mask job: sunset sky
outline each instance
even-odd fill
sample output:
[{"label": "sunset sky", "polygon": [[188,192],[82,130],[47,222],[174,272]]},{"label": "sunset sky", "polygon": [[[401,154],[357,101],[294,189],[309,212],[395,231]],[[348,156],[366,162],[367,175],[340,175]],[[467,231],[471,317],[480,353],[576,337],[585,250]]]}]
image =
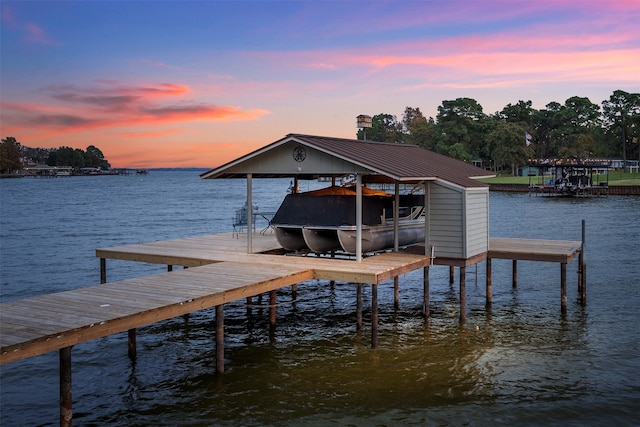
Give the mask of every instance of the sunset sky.
[{"label": "sunset sky", "polygon": [[91,144],[100,148],[113,167],[201,167],[212,168],[295,132],[347,138],[356,137],[356,115],[388,113],[401,119],[405,107],[419,107],[425,115],[434,117],[441,102],[467,96],[478,101],[489,115],[521,100],[531,100],[536,110],[553,101],[562,103],[571,96],[585,96],[598,105],[618,89],[638,93],[640,84],[640,0],[411,1],[1,1],[0,137],[14,136],[23,146],[47,148],[65,146],[84,149]]}]

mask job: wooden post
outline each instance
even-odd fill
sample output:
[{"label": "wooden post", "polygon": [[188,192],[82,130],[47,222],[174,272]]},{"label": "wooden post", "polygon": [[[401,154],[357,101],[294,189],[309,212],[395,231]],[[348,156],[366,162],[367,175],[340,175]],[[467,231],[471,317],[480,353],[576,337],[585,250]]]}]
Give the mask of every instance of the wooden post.
[{"label": "wooden post", "polygon": [[274,337],[276,321],[276,311],[277,307],[276,302],[276,290],[272,290],[269,294],[269,316],[270,332],[272,340]]},{"label": "wooden post", "polygon": [[297,298],[297,284],[293,284],[291,287],[292,293],[292,299],[294,302]]},{"label": "wooden post", "polygon": [[430,299],[429,292],[430,294],[429,270],[429,266],[423,268],[423,314],[425,318],[430,317]]},{"label": "wooden post", "polygon": [[68,427],[72,426],[72,380],[71,357],[71,351],[72,347],[66,347],[59,350],[60,374],[60,427]]},{"label": "wooden post", "polygon": [[223,304],[216,306],[216,373],[220,375],[224,374],[224,319]]},{"label": "wooden post", "polygon": [[581,249],[579,257],[579,269],[580,273],[579,278],[579,282],[580,300],[582,306],[586,305],[586,255],[585,251],[586,243],[586,230],[585,221],[583,218],[582,223],[582,242]]},{"label": "wooden post", "polygon": [[491,258],[487,258],[486,263],[486,304],[487,306],[491,305],[492,301],[492,262]]},{"label": "wooden post", "polygon": [[167,272],[172,272],[173,270],[173,265],[167,265]]},{"label": "wooden post", "polygon": [[100,258],[100,284],[102,284],[106,283],[106,259],[104,258]]},{"label": "wooden post", "polygon": [[378,291],[378,284],[372,284],[371,319],[372,328],[371,329],[371,342],[372,348],[376,348],[378,341],[378,301],[377,297]]},{"label": "wooden post", "polygon": [[362,284],[358,282],[356,290],[356,304],[357,326],[357,331],[361,331],[362,329],[363,322],[362,305]]},{"label": "wooden post", "polygon": [[459,267],[460,283],[460,322],[463,323],[466,321],[466,267],[463,266]]},{"label": "wooden post", "polygon": [[129,358],[133,361],[135,361],[137,355],[136,340],[137,333],[135,328],[128,330],[128,354]]},{"label": "wooden post", "polygon": [[453,284],[455,280],[454,281],[455,275],[455,267],[453,266],[449,266],[449,284]]},{"label": "wooden post", "polygon": [[395,275],[394,280],[394,309],[398,310],[399,306],[399,277]]},{"label": "wooden post", "polygon": [[517,267],[517,260],[514,259],[512,262],[512,287],[515,288],[517,287],[518,274]]},{"label": "wooden post", "polygon": [[566,277],[566,268],[567,264],[565,263],[561,263],[561,310],[562,314],[566,314],[567,310],[567,305],[566,284],[567,286]]}]

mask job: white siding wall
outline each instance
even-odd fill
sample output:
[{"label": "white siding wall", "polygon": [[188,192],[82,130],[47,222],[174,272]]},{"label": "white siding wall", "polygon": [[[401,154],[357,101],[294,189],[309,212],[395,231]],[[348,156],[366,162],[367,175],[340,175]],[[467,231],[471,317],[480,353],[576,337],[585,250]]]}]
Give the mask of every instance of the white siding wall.
[{"label": "white siding wall", "polygon": [[466,230],[467,234],[466,251],[466,259],[488,251],[489,238],[488,227],[489,195],[488,190],[478,191],[466,191]]},{"label": "white siding wall", "polygon": [[487,251],[489,239],[488,224],[488,209],[489,197],[488,190],[467,190],[446,186],[436,182],[430,184],[429,205],[429,244],[435,248],[435,257],[442,257],[464,259],[469,258]]},{"label": "white siding wall", "polygon": [[430,185],[429,205],[429,222],[430,235],[429,237],[430,245],[435,247],[435,257],[443,257],[464,258],[463,231],[464,233],[463,198],[463,193],[459,190],[448,188],[435,182]]}]

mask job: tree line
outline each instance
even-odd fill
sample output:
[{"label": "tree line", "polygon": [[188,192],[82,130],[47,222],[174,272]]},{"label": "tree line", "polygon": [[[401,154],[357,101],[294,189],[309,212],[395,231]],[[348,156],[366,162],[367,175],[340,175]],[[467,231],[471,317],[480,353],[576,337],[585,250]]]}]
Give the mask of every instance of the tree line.
[{"label": "tree line", "polygon": [[23,146],[17,141],[15,137],[7,137],[1,140],[0,147],[0,171],[7,173],[23,170],[25,166],[30,164],[34,165],[43,164],[50,166],[70,166],[77,170],[84,168],[95,168],[107,170],[111,167],[109,162],[105,158],[101,150],[93,145],[88,146],[86,150],[79,149],[63,146],[56,149],[31,148]]},{"label": "tree line", "polygon": [[475,99],[463,98],[443,101],[438,108],[436,118],[426,118],[419,108],[406,107],[401,121],[391,114],[378,114],[372,117],[372,128],[358,130],[357,139],[388,142],[415,144],[436,152],[468,162],[479,159],[485,167],[498,171],[508,168],[515,175],[518,166],[524,165],[532,158],[576,157],[581,158],[600,158],[619,157],[623,159],[640,159],[640,151],[638,141],[640,130],[640,94],[617,90],[600,105],[592,103],[588,98],[575,96],[568,99],[562,104],[552,101],[542,110],[533,109],[531,101],[519,101],[515,104],[509,104],[500,111],[490,115],[485,114],[481,105]]}]

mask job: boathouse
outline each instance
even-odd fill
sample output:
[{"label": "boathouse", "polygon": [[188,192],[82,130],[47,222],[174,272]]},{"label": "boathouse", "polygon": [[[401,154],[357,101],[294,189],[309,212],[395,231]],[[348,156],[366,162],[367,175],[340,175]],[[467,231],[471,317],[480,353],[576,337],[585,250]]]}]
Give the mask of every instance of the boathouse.
[{"label": "boathouse", "polygon": [[[298,134],[289,134],[283,138],[244,156],[202,174],[203,179],[226,178],[247,178],[247,205],[252,205],[251,182],[253,178],[279,177],[294,179],[296,189],[298,180],[335,179],[351,175],[356,177],[357,189],[363,184],[393,184],[397,195],[400,184],[422,186],[425,197],[425,252],[449,266],[454,259],[456,265],[467,265],[470,259],[474,263],[487,253],[489,246],[488,212],[489,208],[489,186],[479,182],[478,178],[490,176],[485,170],[422,148],[416,145],[388,143]],[[251,252],[251,233],[247,233],[248,252]],[[357,258],[361,260],[362,254],[356,253]]]}]

